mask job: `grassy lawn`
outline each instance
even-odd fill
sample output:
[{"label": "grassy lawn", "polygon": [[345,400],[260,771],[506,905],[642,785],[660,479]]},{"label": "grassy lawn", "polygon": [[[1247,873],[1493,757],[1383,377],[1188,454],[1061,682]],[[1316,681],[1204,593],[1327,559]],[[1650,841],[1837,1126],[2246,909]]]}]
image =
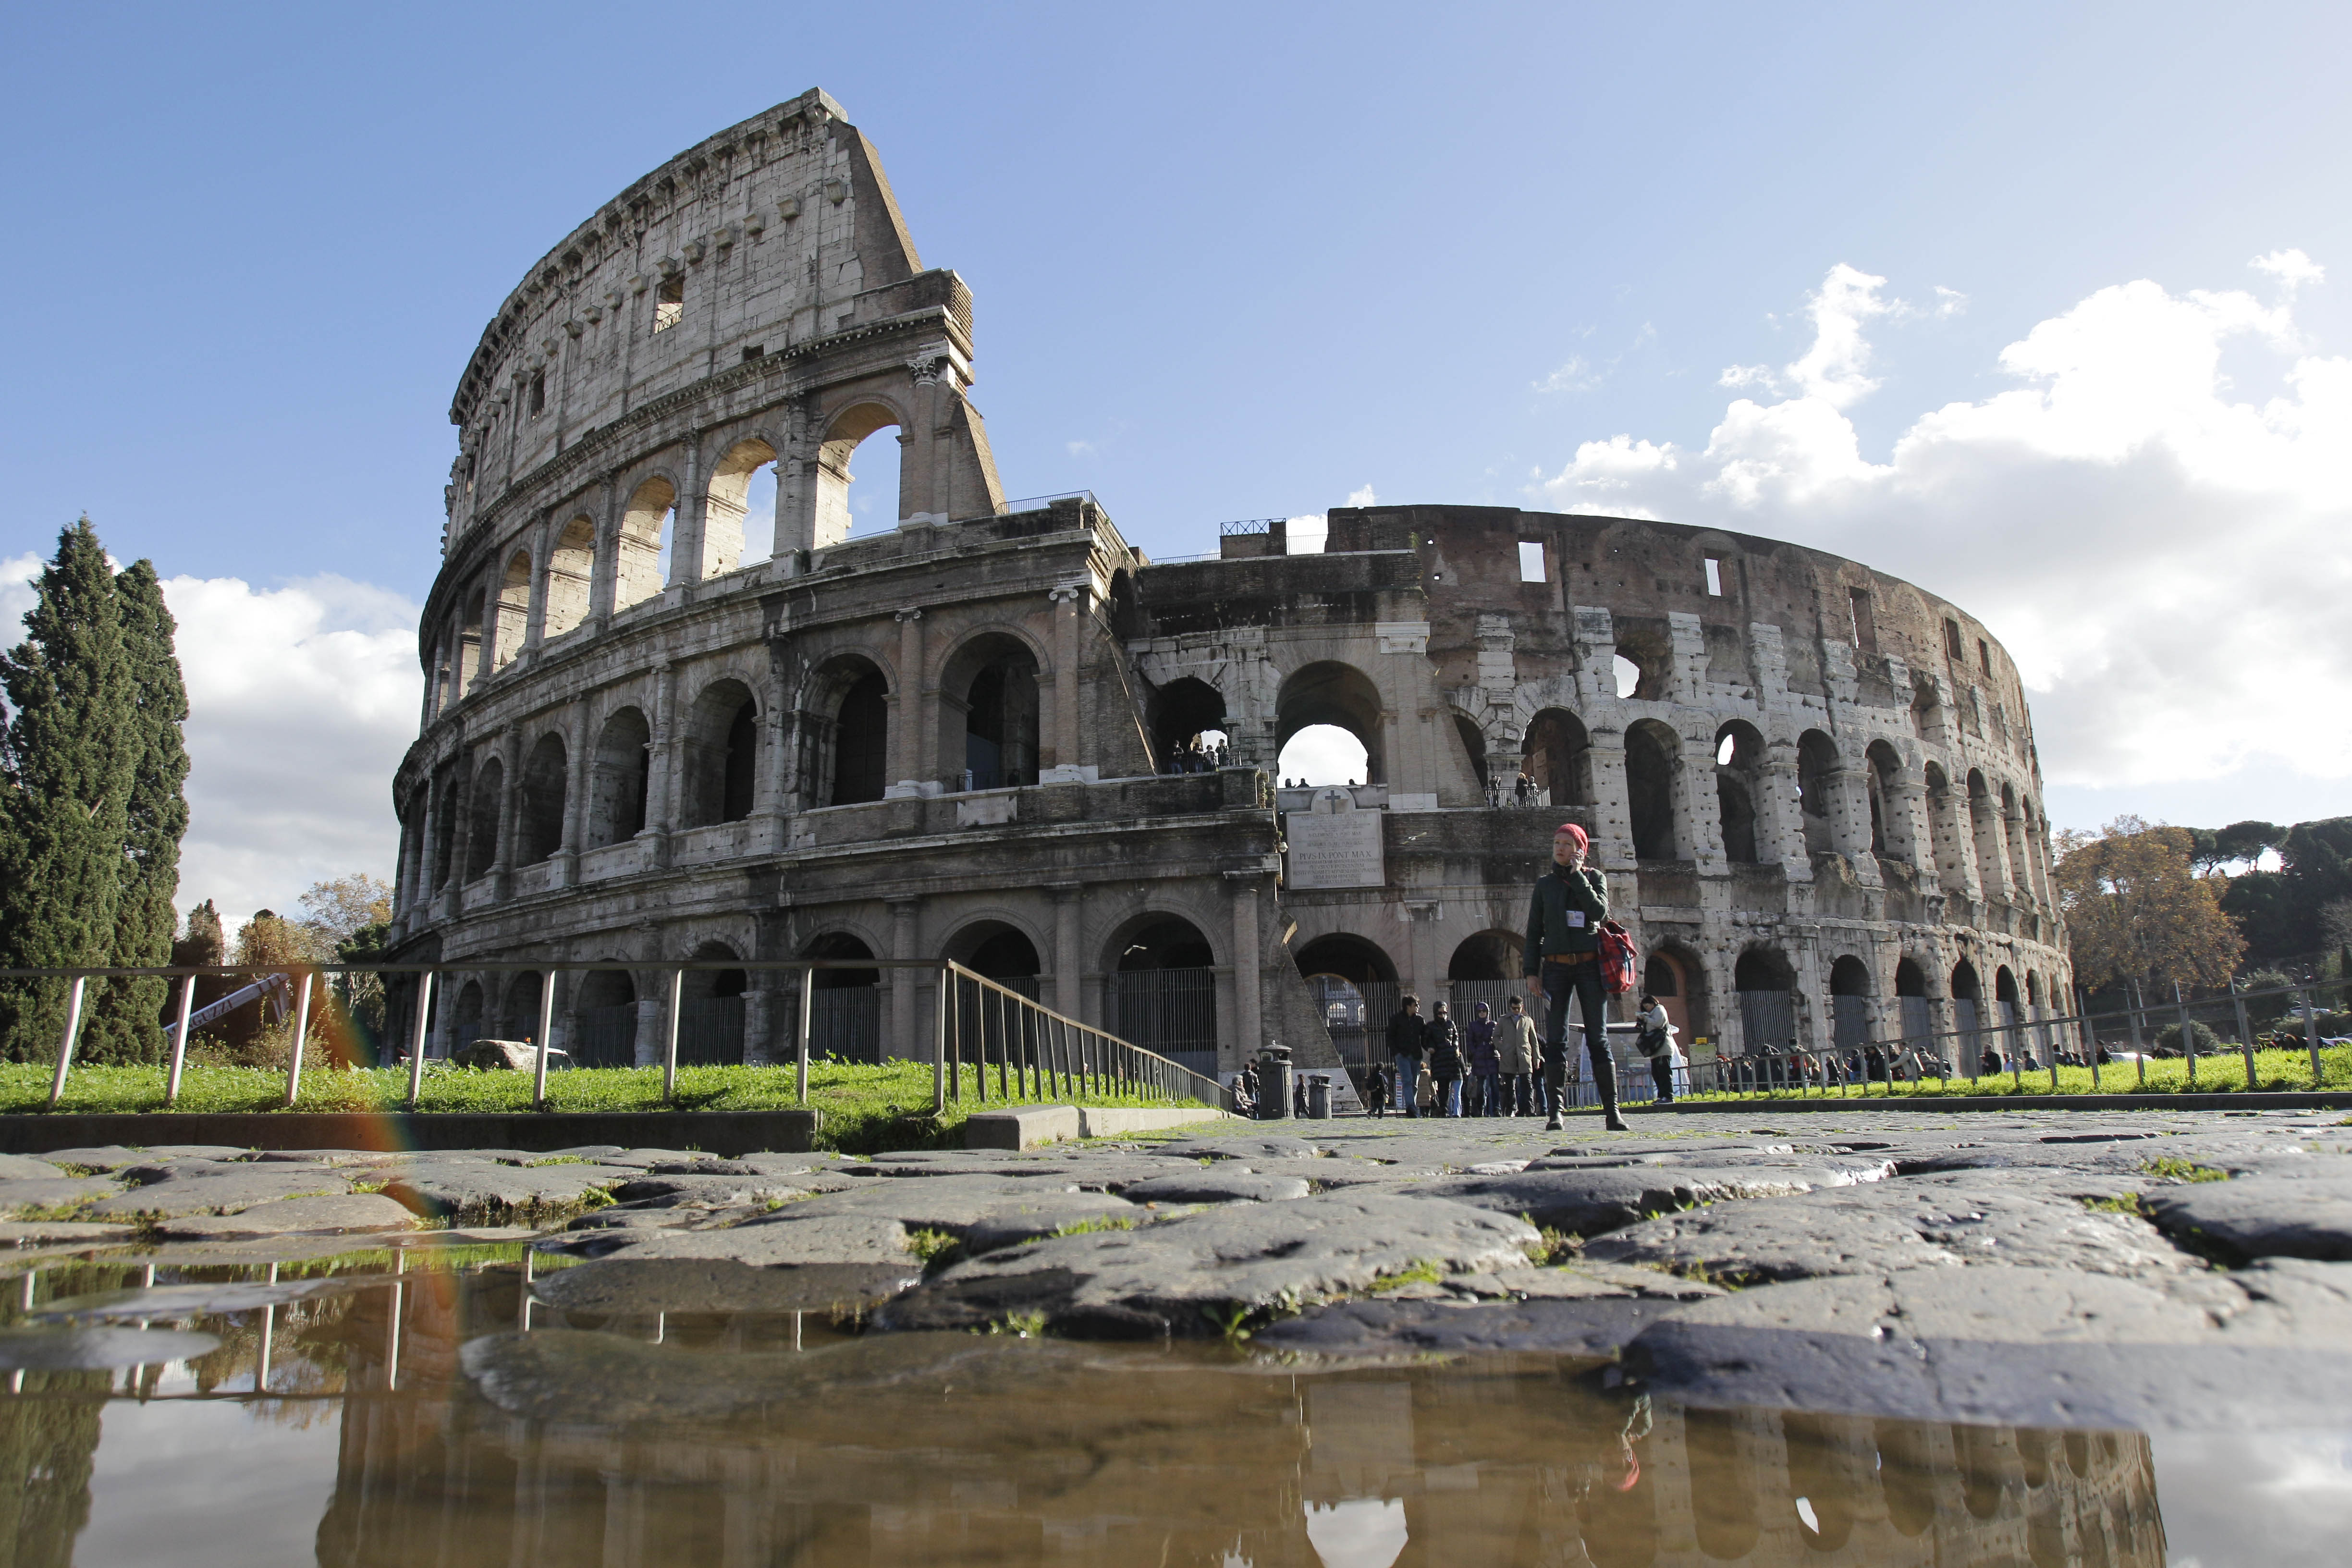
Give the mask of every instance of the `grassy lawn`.
[{"label": "grassy lawn", "polygon": [[[2144,1084],[2137,1062],[2111,1063],[2099,1068],[2095,1089],[2091,1068],[2062,1067],[2058,1070],[2056,1093],[2071,1095],[2242,1092],[2248,1088],[2242,1055],[2233,1051],[2216,1056],[2200,1055],[2194,1085],[2189,1082],[2188,1062],[2181,1058],[2147,1060]],[[2352,1047],[2321,1049],[2322,1081],[2315,1086],[2309,1055],[2304,1050],[2257,1050],[2254,1057],[2256,1089],[2285,1091],[2352,1090]],[[1897,1079],[1893,1090],[1898,1096],[2033,1095],[2053,1093],[2050,1070],[2028,1068],[2020,1080],[2006,1073],[1998,1077],[1926,1079],[1915,1086]],[[1766,1099],[1824,1098],[1817,1086],[1799,1093],[1795,1089],[1756,1094],[1704,1093],[1686,1097],[1696,1100],[1733,1102]],[[1828,1089],[1826,1098],[1860,1098],[1864,1092],[1860,1085]],[[1870,1097],[1885,1097],[1888,1088],[1882,1080],[1868,1087]]]},{"label": "grassy lawn", "polygon": [[[927,1063],[898,1062],[876,1066],[820,1062],[811,1064],[809,1106],[824,1112],[819,1142],[845,1153],[961,1144],[962,1121],[979,1108],[973,1068],[963,1068],[961,1099],[950,1099],[944,1117],[932,1117],[933,1071]],[[794,1068],[786,1068],[680,1067],[674,1103],[664,1104],[660,1068],[580,1068],[549,1074],[549,1110],[559,1112],[787,1110],[796,1108]],[[173,1113],[282,1111],[286,1075],[274,1069],[189,1066]],[[425,1074],[418,1109],[429,1112],[529,1112],[531,1109],[532,1075],[523,1072],[452,1070],[436,1066]],[[74,1068],[58,1110],[70,1113],[165,1112],[162,1066]],[[328,1070],[305,1070],[298,1111],[363,1112],[400,1110],[407,1099],[406,1069]],[[0,1113],[45,1112],[54,1068],[41,1064],[0,1065]],[[1172,1103],[1154,1097],[1097,1092],[1085,1095],[1013,1095],[1011,1103],[1047,1101],[1091,1106],[1149,1106]],[[992,1076],[987,1106],[1003,1104]]]}]

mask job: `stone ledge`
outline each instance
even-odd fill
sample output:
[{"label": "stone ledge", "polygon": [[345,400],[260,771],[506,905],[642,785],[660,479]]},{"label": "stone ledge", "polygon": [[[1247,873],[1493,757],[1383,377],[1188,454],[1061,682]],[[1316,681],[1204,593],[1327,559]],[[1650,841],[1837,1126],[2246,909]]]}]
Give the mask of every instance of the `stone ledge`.
[{"label": "stone ledge", "polygon": [[1217,1120],[1238,1120],[1223,1111],[1204,1107],[1179,1108],[1081,1108],[1066,1105],[1034,1105],[976,1112],[965,1121],[965,1148],[1018,1152],[1071,1139],[1119,1136]]},{"label": "stone ledge", "polygon": [[496,1148],[546,1152],[596,1144],[693,1150],[727,1156],[762,1152],[808,1152],[823,1114],[811,1109],[772,1111],[341,1113],[300,1112],[55,1114],[26,1113],[0,1116],[0,1152],[37,1154],[54,1150],[119,1145],[137,1149],[157,1144],[211,1144],[268,1150],[340,1148],[397,1151]]}]

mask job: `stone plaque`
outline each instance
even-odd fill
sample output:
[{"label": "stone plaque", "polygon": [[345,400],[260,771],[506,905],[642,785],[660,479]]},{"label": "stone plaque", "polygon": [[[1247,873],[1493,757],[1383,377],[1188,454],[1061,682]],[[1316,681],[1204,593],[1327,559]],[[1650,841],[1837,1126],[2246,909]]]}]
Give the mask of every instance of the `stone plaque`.
[{"label": "stone plaque", "polygon": [[1381,886],[1385,881],[1381,828],[1382,812],[1352,810],[1335,813],[1294,812],[1287,815],[1285,830],[1288,845],[1288,886],[1297,889],[1328,889]]}]

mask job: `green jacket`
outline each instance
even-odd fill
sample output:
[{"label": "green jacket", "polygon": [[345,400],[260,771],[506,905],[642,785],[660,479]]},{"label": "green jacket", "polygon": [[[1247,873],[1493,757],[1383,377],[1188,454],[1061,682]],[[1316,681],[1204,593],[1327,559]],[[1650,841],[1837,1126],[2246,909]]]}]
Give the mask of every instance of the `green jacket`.
[{"label": "green jacket", "polygon": [[[1530,977],[1539,973],[1542,958],[1555,954],[1597,952],[1599,926],[1609,915],[1609,902],[1603,873],[1587,867],[1570,874],[1556,864],[1536,884],[1530,901],[1524,950],[1524,973]],[[1580,911],[1584,918],[1580,924],[1570,924],[1570,911]]]}]

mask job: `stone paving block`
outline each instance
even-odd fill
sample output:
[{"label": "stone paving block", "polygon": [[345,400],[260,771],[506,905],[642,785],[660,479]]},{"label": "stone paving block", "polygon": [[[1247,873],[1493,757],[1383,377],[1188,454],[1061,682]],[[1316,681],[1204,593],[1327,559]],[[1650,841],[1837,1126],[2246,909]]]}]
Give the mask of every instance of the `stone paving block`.
[{"label": "stone paving block", "polygon": [[1410,1189],[1416,1194],[1442,1198],[1506,1214],[1523,1215],[1538,1226],[1590,1237],[1627,1226],[1651,1215],[1729,1199],[1791,1194],[1811,1190],[1811,1184],[1785,1172],[1758,1174],[1717,1168],[1639,1166],[1526,1172],[1506,1176],[1454,1176],[1422,1183]]},{"label": "stone paving block", "polygon": [[2315,1175],[2306,1178],[2262,1176],[2152,1188],[2145,1198],[2158,1227],[2186,1245],[2241,1263],[2261,1258],[2294,1258],[2333,1261],[2352,1260],[2352,1178]]},{"label": "stone paving block", "polygon": [[800,1221],[791,1225],[754,1222],[714,1229],[629,1229],[563,1233],[537,1243],[539,1249],[600,1258],[732,1259],[754,1267],[819,1264],[858,1265],[906,1265],[909,1257],[906,1227],[890,1218],[866,1215],[843,1215]]},{"label": "stone paving block", "polygon": [[1433,1356],[1518,1352],[1610,1360],[1644,1330],[1674,1313],[1672,1300],[1605,1294],[1573,1300],[1543,1298],[1470,1305],[1438,1301],[1358,1300],[1335,1303],[1256,1331],[1249,1342],[1254,1351],[1339,1362],[1421,1362]]},{"label": "stone paving block", "polygon": [[43,1159],[22,1155],[0,1154],[0,1181],[43,1180],[71,1179],[67,1171],[58,1164]]},{"label": "stone paving block", "polygon": [[229,1215],[192,1215],[165,1219],[155,1227],[159,1237],[171,1240],[237,1239],[287,1235],[379,1233],[414,1229],[417,1217],[396,1201],[373,1194],[352,1194],[341,1195],[285,1199],[255,1205]]},{"label": "stone paving block", "polygon": [[796,1201],[777,1211],[772,1223],[795,1224],[848,1215],[884,1217],[911,1229],[937,1229],[959,1236],[983,1217],[1070,1189],[1066,1184],[994,1176],[948,1175],[917,1181],[867,1180],[848,1190]]},{"label": "stone paving block", "polygon": [[1051,1237],[1069,1227],[1115,1223],[1129,1226],[1150,1222],[1155,1216],[1122,1198],[1097,1192],[1083,1190],[1013,1196],[978,1218],[963,1230],[960,1242],[966,1256],[976,1256]]},{"label": "stone paving block", "polygon": [[639,1174],[633,1170],[572,1163],[528,1169],[481,1161],[444,1164],[419,1164],[401,1167],[383,1189],[383,1194],[426,1216],[489,1213],[536,1205],[558,1206],[572,1203]]},{"label": "stone paving block", "polygon": [[1280,1203],[1226,1205],[1136,1229],[1064,1237],[960,1263],[882,1309],[881,1321],[892,1328],[969,1329],[1018,1314],[1040,1313],[1051,1330],[1080,1337],[1124,1338],[1212,1335],[1236,1314],[1368,1289],[1379,1278],[1433,1264],[1446,1272],[1518,1266],[1538,1237],[1532,1227],[1515,1218],[1429,1199],[1350,1194],[1314,1196]]},{"label": "stone paving block", "polygon": [[532,1285],[536,1299],[566,1312],[622,1314],[819,1311],[865,1307],[907,1289],[919,1279],[921,1268],[911,1260],[882,1265],[805,1264],[761,1268],[725,1258],[647,1258],[629,1256],[588,1262],[541,1278]]},{"label": "stone paving block", "polygon": [[136,1239],[135,1226],[64,1220],[0,1220],[0,1248],[73,1245],[107,1246]]},{"label": "stone paving block", "polygon": [[119,1194],[121,1190],[118,1184],[102,1177],[71,1177],[59,1173],[45,1178],[33,1177],[0,1179],[0,1215],[17,1215],[31,1211],[64,1209],[84,1205]]},{"label": "stone paving block", "polygon": [[1275,1202],[1307,1197],[1308,1183],[1301,1176],[1256,1173],[1226,1162],[1212,1168],[1164,1175],[1123,1186],[1119,1195],[1130,1204],[1211,1204],[1241,1201]]},{"label": "stone paving block", "polygon": [[105,1171],[118,1170],[147,1161],[151,1156],[144,1151],[129,1149],[120,1145],[76,1147],[47,1152],[39,1157],[52,1164]]},{"label": "stone paving block", "polygon": [[96,1203],[87,1213],[93,1218],[172,1217],[209,1214],[230,1214],[261,1204],[291,1197],[342,1194],[350,1190],[349,1172],[319,1166],[226,1164],[193,1161],[185,1167]]}]

